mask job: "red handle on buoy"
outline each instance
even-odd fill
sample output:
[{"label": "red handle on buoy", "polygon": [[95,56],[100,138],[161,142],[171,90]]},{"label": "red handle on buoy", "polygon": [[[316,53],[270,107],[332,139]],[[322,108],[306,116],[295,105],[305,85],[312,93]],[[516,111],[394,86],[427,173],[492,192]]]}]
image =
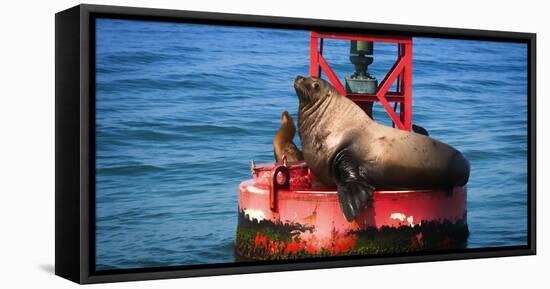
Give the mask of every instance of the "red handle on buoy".
[{"label": "red handle on buoy", "polygon": [[283,189],[290,190],[290,175],[286,160],[286,156],[283,155],[282,165],[276,165],[272,171],[271,179],[272,178],[270,189],[270,194],[269,198],[270,202],[270,209],[275,212],[277,211],[278,193],[279,189]]}]

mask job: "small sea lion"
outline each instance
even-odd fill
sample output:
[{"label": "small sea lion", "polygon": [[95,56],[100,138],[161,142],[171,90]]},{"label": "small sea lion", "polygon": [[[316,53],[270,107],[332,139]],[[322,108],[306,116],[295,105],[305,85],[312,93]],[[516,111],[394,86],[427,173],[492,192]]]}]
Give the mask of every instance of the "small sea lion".
[{"label": "small sea lion", "polygon": [[396,129],[376,123],[358,106],[348,98],[341,95],[325,80],[313,77],[307,78],[298,76],[293,84],[299,99],[298,128],[305,161],[318,180],[328,187],[335,187],[338,193],[341,208],[346,219],[351,222],[365,207],[372,205],[372,195],[375,190],[428,189],[449,189],[466,184],[469,178],[470,164],[459,151],[448,145],[422,134]]},{"label": "small sea lion", "polygon": [[284,154],[286,157],[287,161],[291,162],[304,160],[302,152],[296,146],[293,141],[294,135],[295,137],[296,128],[292,118],[287,111],[284,111],[281,116],[281,125],[273,139],[274,154],[276,162],[281,162]]}]

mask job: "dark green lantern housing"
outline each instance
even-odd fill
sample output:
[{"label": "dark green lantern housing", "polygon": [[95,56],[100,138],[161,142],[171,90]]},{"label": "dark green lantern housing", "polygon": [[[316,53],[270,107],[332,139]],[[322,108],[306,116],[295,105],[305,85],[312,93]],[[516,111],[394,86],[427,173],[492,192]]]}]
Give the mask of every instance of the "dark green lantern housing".
[{"label": "dark green lantern housing", "polygon": [[376,78],[372,76],[368,73],[368,67],[373,61],[373,42],[367,41],[360,41],[352,40],[350,43],[350,61],[355,67],[355,72],[350,76],[345,78],[346,82],[346,91],[350,93],[376,93],[378,84]]}]

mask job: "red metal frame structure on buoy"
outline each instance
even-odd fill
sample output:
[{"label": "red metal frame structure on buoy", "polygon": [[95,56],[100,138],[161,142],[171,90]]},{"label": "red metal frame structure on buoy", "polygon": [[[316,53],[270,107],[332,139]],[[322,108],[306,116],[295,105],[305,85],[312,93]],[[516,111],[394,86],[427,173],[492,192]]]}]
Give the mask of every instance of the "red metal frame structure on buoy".
[{"label": "red metal frame structure on buoy", "polygon": [[[339,93],[348,97],[356,103],[369,102],[379,102],[384,108],[397,128],[404,130],[411,131],[412,125],[412,37],[364,36],[340,33],[331,33],[311,32],[310,37],[310,76],[321,77],[321,72],[325,73],[328,79]],[[397,58],[394,64],[379,85],[378,90],[375,94],[366,94],[348,93],[338,77],[323,56],[323,43],[324,39],[349,40],[389,43],[394,43],[398,45],[397,54]],[[393,83],[397,83],[396,91],[389,91]],[[399,115],[395,112],[399,103]],[[390,102],[394,102],[394,108],[391,107]]]},{"label": "red metal frame structure on buoy", "polygon": [[[451,191],[435,190],[374,191],[373,206],[363,210],[353,222],[346,221],[341,210],[336,189],[319,186],[315,181],[315,177],[305,162],[287,162],[284,156],[282,162],[256,165],[252,160],[251,165],[252,179],[243,181],[239,186],[239,217],[235,248],[236,254],[239,258],[257,260],[349,255],[388,254],[425,250],[461,248],[465,246],[468,234],[466,219],[467,187],[455,187]],[[310,57],[310,75],[320,77],[322,72],[338,91],[358,104],[380,102],[397,128],[410,131],[412,126],[412,38],[397,36],[393,37],[311,32]],[[396,61],[373,94],[362,94],[348,93],[323,56],[323,39],[349,40],[394,43],[398,45]],[[396,91],[388,91],[395,82]]]}]

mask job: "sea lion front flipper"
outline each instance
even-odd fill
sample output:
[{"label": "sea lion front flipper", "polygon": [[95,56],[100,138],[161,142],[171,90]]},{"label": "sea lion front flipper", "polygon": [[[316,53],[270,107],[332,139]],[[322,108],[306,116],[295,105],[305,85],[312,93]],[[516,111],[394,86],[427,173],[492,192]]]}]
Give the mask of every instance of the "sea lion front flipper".
[{"label": "sea lion front flipper", "polygon": [[336,183],[340,206],[347,221],[351,222],[361,211],[365,206],[372,207],[374,187],[369,184],[364,176],[362,176],[359,168],[359,164],[354,158],[350,150],[346,148],[338,152],[334,158],[332,164],[332,172]]}]

